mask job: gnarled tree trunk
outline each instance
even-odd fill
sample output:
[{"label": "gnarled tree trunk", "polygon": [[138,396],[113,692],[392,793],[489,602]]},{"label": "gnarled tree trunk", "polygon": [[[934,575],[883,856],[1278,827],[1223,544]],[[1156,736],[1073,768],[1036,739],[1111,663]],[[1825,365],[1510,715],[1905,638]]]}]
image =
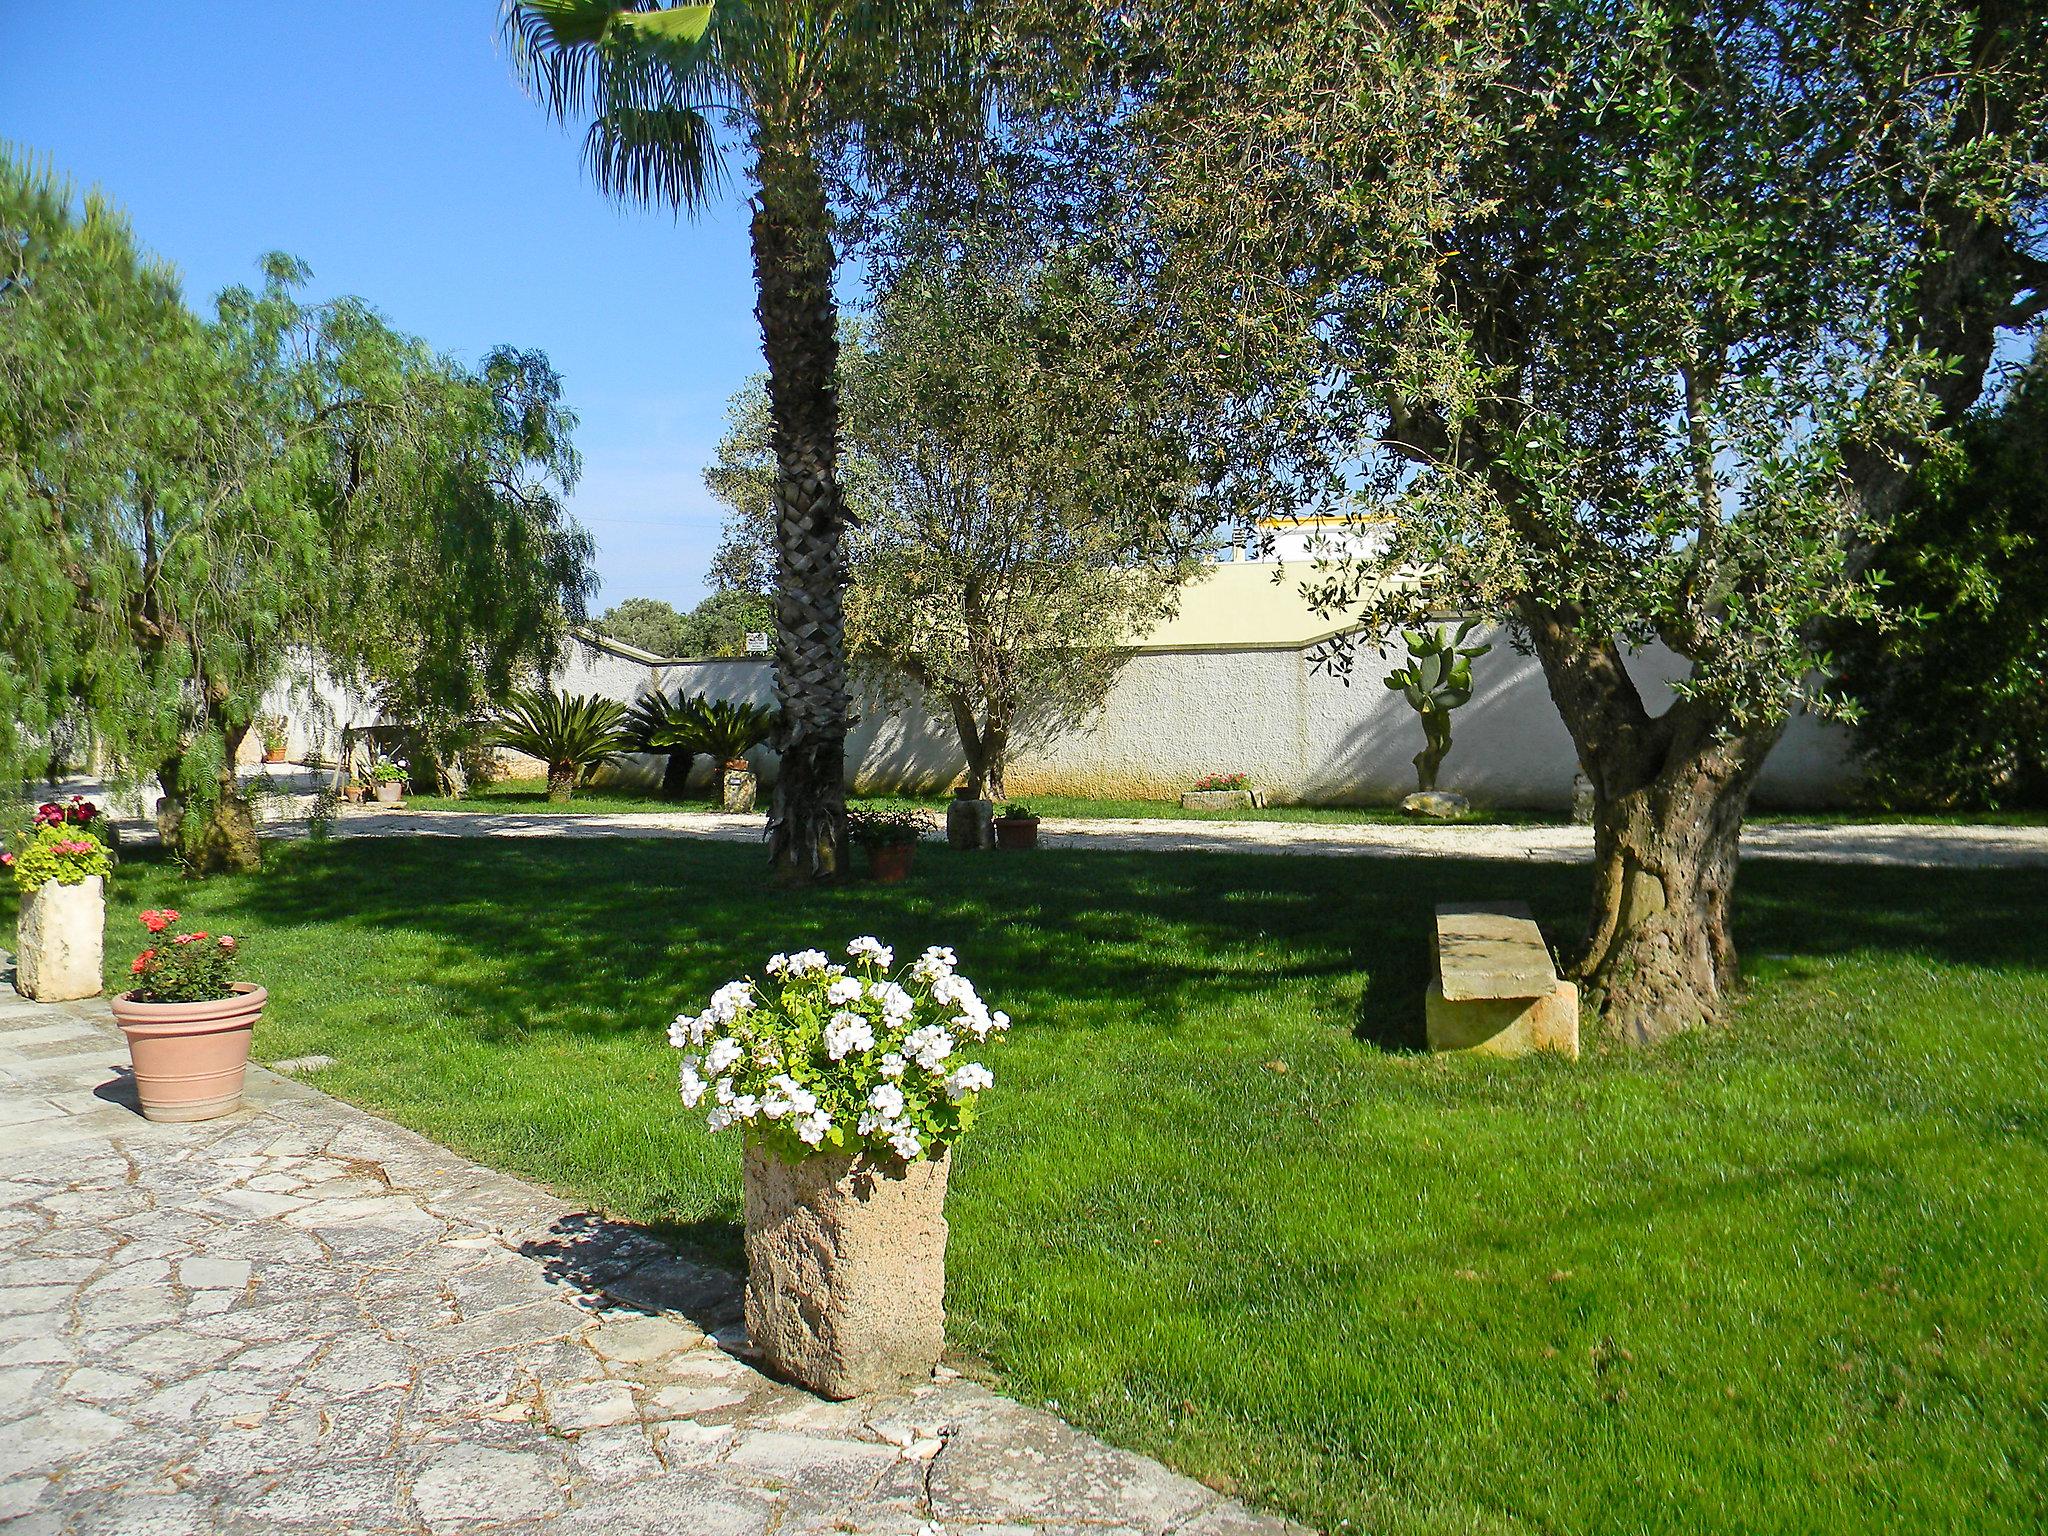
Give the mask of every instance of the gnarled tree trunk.
[{"label": "gnarled tree trunk", "polygon": [[783,877],[797,882],[838,878],[846,868],[845,739],[851,715],[842,612],[844,507],[838,475],[837,335],[828,209],[816,162],[802,135],[764,125],[757,139],[761,192],[752,218],[752,239],[777,468],[775,519],[778,552],[776,676],[782,719],[776,744],[781,758],[769,824],[770,857]]},{"label": "gnarled tree trunk", "polygon": [[978,718],[972,699],[963,692],[954,692],[948,698],[967,765],[968,786],[975,798],[1002,799],[1006,797],[1005,780],[1009,734],[1008,721],[991,717],[985,723]]},{"label": "gnarled tree trunk", "polygon": [[1741,829],[1756,778],[1783,729],[1781,724],[1739,730],[1708,706],[1682,699],[1660,716],[1648,713],[1613,641],[1591,641],[1571,628],[1564,615],[1532,600],[1522,607],[1551,692],[1594,788],[1595,853],[1593,902],[1586,935],[1568,966],[1607,1037],[1633,1044],[1648,1043],[1723,1016],[1739,981],[1731,918]]},{"label": "gnarled tree trunk", "polygon": [[550,764],[547,775],[547,799],[554,803],[566,803],[572,799],[578,773],[576,766],[568,764]]}]

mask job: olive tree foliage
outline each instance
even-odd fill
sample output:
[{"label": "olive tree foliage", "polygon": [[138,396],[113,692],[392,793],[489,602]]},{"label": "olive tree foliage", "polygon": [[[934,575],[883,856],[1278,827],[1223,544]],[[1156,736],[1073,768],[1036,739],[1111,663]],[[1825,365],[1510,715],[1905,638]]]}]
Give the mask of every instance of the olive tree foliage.
[{"label": "olive tree foliage", "polygon": [[[1277,502],[1391,512],[1396,533],[1383,559],[1333,562],[1310,584],[1315,600],[1381,634],[1427,603],[1504,613],[1537,657],[1596,792],[1596,896],[1575,969],[1614,1035],[1640,1042],[1718,1015],[1738,978],[1729,922],[1739,834],[1754,779],[1793,710],[1815,702],[1828,620],[1882,610],[1868,561],[1913,472],[1979,394],[2001,330],[2030,327],[2048,305],[2042,238],[2048,143],[2048,13],[2010,0],[1514,0],[1340,0],[1310,8],[1265,0],[1101,0],[1083,29],[1050,7],[1022,57],[1046,84],[1047,129],[1024,153],[1059,171],[1037,179],[1054,219],[1089,224],[1151,297],[1192,381],[1235,405],[1248,439],[1288,469],[1271,480]],[[1655,712],[1625,665],[1630,650],[1655,640],[1687,664],[1674,704]]]},{"label": "olive tree foliage", "polygon": [[[1022,741],[1057,734],[1101,707],[1134,640],[1175,608],[1181,588],[1200,571],[1206,508],[1173,415],[1142,375],[1125,366],[1130,316],[1100,280],[1070,263],[1022,262],[985,246],[933,243],[895,271],[866,324],[841,346],[840,388],[849,511],[848,641],[885,693],[902,701],[904,679],[952,719],[975,792],[1003,796],[1009,756]],[[706,484],[734,510],[720,567],[744,572],[767,549],[771,458],[766,414],[758,382],[741,391]]]},{"label": "olive tree foliage", "polygon": [[576,472],[555,377],[538,354],[494,353],[480,373],[434,355],[353,299],[308,306],[298,295],[305,271],[288,257],[266,257],[261,287],[228,289],[208,320],[187,308],[170,273],[142,256],[124,220],[95,198],[80,207],[59,179],[0,155],[0,530],[6,554],[6,631],[0,635],[0,770],[13,777],[42,765],[51,743],[76,736],[119,781],[160,780],[169,831],[197,867],[252,866],[260,855],[233,763],[267,690],[318,658],[417,721],[458,716],[545,658],[588,587],[589,540],[564,514],[556,493]]}]

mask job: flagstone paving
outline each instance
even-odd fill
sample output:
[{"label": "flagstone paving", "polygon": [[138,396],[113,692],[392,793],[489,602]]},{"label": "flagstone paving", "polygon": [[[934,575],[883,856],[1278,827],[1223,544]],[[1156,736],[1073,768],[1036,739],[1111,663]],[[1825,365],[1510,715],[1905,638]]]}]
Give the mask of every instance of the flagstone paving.
[{"label": "flagstone paving", "polygon": [[103,1003],[41,1007],[0,995],[0,1525],[10,1536],[294,1532],[527,1532],[681,1536],[1282,1536],[1294,1529],[954,1375],[854,1403],[830,1404],[766,1377],[746,1362],[734,1277],[304,1086],[252,1068],[247,1108],[207,1125],[152,1125],[140,1119],[122,1075],[127,1055]]}]

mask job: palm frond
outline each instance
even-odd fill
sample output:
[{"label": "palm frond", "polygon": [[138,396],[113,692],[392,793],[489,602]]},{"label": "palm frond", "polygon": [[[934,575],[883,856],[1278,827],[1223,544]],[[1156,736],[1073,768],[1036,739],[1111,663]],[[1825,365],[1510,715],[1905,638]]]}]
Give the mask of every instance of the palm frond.
[{"label": "palm frond", "polygon": [[593,695],[565,696],[521,690],[511,694],[489,739],[492,744],[534,756],[554,768],[582,769],[600,763],[631,745],[622,726],[627,712],[617,701]]},{"label": "palm frond", "polygon": [[712,126],[698,109],[680,106],[644,107],[622,106],[603,112],[594,119],[586,137],[585,158],[595,180],[609,195],[649,202],[663,202],[679,210],[698,208],[721,191],[726,181],[725,161]]}]

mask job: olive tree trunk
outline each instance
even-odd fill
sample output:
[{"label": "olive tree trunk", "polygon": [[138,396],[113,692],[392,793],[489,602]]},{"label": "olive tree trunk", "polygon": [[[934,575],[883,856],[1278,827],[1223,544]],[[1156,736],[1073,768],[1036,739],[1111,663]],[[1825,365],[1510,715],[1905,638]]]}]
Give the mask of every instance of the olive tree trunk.
[{"label": "olive tree trunk", "polygon": [[1586,935],[1567,965],[1606,1037],[1630,1044],[1646,1044],[1722,1017],[1740,982],[1731,912],[1741,831],[1756,778],[1783,729],[1782,724],[1741,729],[1706,705],[1682,699],[1661,715],[1649,715],[1613,641],[1591,642],[1570,631],[1554,612],[1531,602],[1523,607],[1549,687],[1593,786],[1595,842],[1593,896]]},{"label": "olive tree trunk", "polygon": [[972,699],[965,692],[954,692],[948,700],[967,766],[968,787],[975,798],[1006,799],[1005,779],[1009,741],[1009,721],[992,713],[985,721],[978,716]]},{"label": "olive tree trunk", "polygon": [[842,610],[844,505],[838,476],[837,319],[832,283],[835,263],[825,194],[814,157],[800,134],[781,134],[764,125],[757,143],[761,189],[750,226],[777,471],[775,509],[778,573],[776,597],[776,683],[782,717],[776,740],[780,763],[769,823],[770,858],[784,878],[799,882],[836,879],[846,868],[845,740],[851,713]]}]

